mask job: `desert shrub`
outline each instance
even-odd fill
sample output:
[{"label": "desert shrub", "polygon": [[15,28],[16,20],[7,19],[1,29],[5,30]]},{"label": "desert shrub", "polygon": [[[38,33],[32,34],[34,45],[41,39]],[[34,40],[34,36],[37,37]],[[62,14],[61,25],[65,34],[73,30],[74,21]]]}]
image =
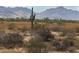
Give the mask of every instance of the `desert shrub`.
[{"label": "desert shrub", "polygon": [[79,28],[77,28],[75,29],[78,34],[79,32]]},{"label": "desert shrub", "polygon": [[25,48],[26,46],[26,51],[28,47],[28,52],[38,52],[36,53],[41,52],[48,52],[47,46],[48,48],[49,45],[47,44],[51,42],[49,41],[52,41],[54,38],[53,34],[52,36],[49,30],[47,29],[40,29],[32,32],[35,32],[31,40],[27,43],[26,42]]},{"label": "desert shrub", "polygon": [[66,36],[67,36],[63,41],[63,48],[71,52],[73,52],[75,47],[75,41],[76,41],[75,37],[75,33],[73,32],[69,32],[71,33],[67,33]]},{"label": "desert shrub", "polygon": [[23,45],[23,37],[17,33],[8,33],[4,38],[3,42],[3,46],[6,48],[9,48],[20,47]]},{"label": "desert shrub", "polygon": [[38,36],[40,36],[43,40],[44,41],[51,41],[51,38],[53,40],[54,39],[54,35],[52,35],[50,31],[47,29],[42,29],[37,31]]},{"label": "desert shrub", "polygon": [[10,23],[8,26],[9,31],[10,30],[13,30],[15,28],[15,24],[14,23]]},{"label": "desert shrub", "polygon": [[29,43],[28,42],[26,46],[25,44],[26,50],[28,47],[28,52],[31,53],[36,53],[47,52],[46,49],[46,44],[44,42],[40,41],[37,39],[38,40],[32,39],[34,40],[30,40]]},{"label": "desert shrub", "polygon": [[56,39],[51,42],[53,47],[54,47],[56,51],[64,51],[73,52],[74,50],[75,45],[73,44],[75,44],[74,41],[75,41],[73,37],[69,36],[68,37],[61,40],[62,39]]},{"label": "desert shrub", "polygon": [[74,44],[76,49],[79,49],[79,39],[77,39],[73,42],[76,44]]},{"label": "desert shrub", "polygon": [[62,47],[65,51],[74,52],[75,45],[74,40],[70,39],[67,39],[63,40],[63,44],[62,42],[63,46]]},{"label": "desert shrub", "polygon": [[58,51],[62,50],[62,41],[56,39],[51,42],[53,47],[56,48],[54,49]]},{"label": "desert shrub", "polygon": [[6,33],[4,32],[0,32],[0,46],[3,46],[4,38],[6,35]]},{"label": "desert shrub", "polygon": [[46,24],[43,22],[34,22],[34,28],[35,30],[38,29],[36,30],[46,28]]},{"label": "desert shrub", "polygon": [[22,27],[24,28],[18,28],[18,30],[20,30],[22,32],[26,32],[28,30],[27,27]]},{"label": "desert shrub", "polygon": [[64,39],[66,40],[63,40],[63,48],[66,49],[71,47],[75,45],[74,44],[73,40],[68,39]]},{"label": "desert shrub", "polygon": [[34,25],[34,29],[40,29],[42,27],[41,24],[35,23]]}]

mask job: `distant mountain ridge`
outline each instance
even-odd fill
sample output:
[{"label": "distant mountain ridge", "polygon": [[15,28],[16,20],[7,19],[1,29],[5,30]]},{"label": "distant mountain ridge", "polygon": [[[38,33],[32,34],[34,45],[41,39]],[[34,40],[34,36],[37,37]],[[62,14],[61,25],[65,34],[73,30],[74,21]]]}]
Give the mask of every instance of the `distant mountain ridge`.
[{"label": "distant mountain ridge", "polygon": [[[58,18],[66,19],[69,20],[67,19],[72,20],[79,20],[79,11],[74,11],[76,10],[69,9],[62,7],[58,7],[54,8],[51,8],[39,13],[36,13],[36,18],[41,19],[46,18],[47,17],[51,19]],[[17,17],[21,18],[21,17],[25,18],[29,18],[31,13],[31,9],[24,7],[16,7],[10,8],[12,7],[6,7],[0,6],[0,18],[16,18]]]},{"label": "distant mountain ridge", "polygon": [[0,6],[0,17],[3,18],[11,18],[22,17],[26,18],[29,17],[29,16],[31,12],[31,10],[27,8],[21,7],[16,7],[12,8],[10,7],[6,7]]},{"label": "distant mountain ridge", "polygon": [[51,8],[46,10],[42,12],[38,15],[38,18],[43,18],[47,17],[52,19],[55,18],[60,18],[72,20],[79,20],[79,11],[76,11],[71,9],[67,9],[63,7],[59,7],[55,8]]}]

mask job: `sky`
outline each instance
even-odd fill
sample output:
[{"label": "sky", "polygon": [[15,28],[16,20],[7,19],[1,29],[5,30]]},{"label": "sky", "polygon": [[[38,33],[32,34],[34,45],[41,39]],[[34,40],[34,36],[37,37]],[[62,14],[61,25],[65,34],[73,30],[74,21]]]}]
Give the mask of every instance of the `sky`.
[{"label": "sky", "polygon": [[[56,6],[47,6],[51,4],[51,5],[54,4],[54,2],[56,1],[56,4],[58,0],[55,0],[54,2],[52,2],[49,0],[50,2],[48,2],[48,0],[42,0],[42,3],[41,0],[0,0],[0,6],[7,6],[7,7],[26,7],[31,9],[32,6],[34,7],[34,10],[36,12],[39,13],[45,10],[50,8],[56,8]],[[65,8],[68,8],[68,9],[73,9],[73,10],[76,10],[79,11],[79,6],[65,6]],[[62,1],[60,1],[60,4],[62,3],[64,5],[64,4],[67,3],[67,5],[69,4],[65,1],[65,3],[63,3]],[[39,6],[39,5],[46,5],[46,6]],[[50,3],[48,4],[48,3]],[[74,2],[74,1],[73,1]],[[76,1],[75,1],[76,2]],[[59,2],[58,2],[59,3]],[[43,3],[43,4],[42,4]],[[77,4],[77,3],[76,3]],[[79,4],[79,3],[78,3]],[[34,7],[35,6],[35,7]]]},{"label": "sky", "polygon": [[[34,11],[38,13],[42,12],[47,9],[59,7],[60,6],[33,6],[34,7]],[[62,6],[65,8],[75,10],[79,11],[79,6]],[[26,7],[31,9],[32,7],[32,6],[28,6]]]}]

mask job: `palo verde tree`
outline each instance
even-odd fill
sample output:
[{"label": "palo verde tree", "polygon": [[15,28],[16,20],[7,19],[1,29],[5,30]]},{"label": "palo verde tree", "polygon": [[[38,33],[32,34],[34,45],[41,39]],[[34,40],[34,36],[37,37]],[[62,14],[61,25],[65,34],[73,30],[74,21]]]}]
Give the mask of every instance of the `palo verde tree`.
[{"label": "palo verde tree", "polygon": [[35,19],[35,15],[33,11],[33,7],[32,6],[32,10],[30,18],[31,24],[31,29],[33,29],[33,25],[34,27],[33,23]]}]

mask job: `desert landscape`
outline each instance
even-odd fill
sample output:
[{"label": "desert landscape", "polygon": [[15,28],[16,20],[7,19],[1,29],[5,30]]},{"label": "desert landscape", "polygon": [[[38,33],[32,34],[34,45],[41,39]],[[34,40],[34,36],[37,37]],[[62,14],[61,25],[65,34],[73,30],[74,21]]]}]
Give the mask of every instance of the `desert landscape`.
[{"label": "desert landscape", "polygon": [[[6,53],[15,52],[13,53],[17,52],[18,54],[18,52],[22,53],[29,52],[33,53],[31,52],[43,53],[50,52],[48,53],[53,52],[79,52],[78,50],[79,48],[79,30],[78,32],[79,28],[79,23],[75,22],[74,23],[72,22],[64,21],[63,20],[63,24],[61,23],[60,22],[62,22],[62,21],[61,19],[58,24],[58,22],[50,21],[52,20],[44,21],[34,21],[33,28],[32,30],[31,26],[31,22],[29,21],[9,21],[9,22],[5,20],[4,21],[0,21],[0,52],[8,52]],[[53,23],[50,23],[51,22]]]},{"label": "desert landscape", "polygon": [[[12,18],[5,18],[7,17],[0,18],[0,53],[61,53],[59,52],[66,53],[79,53],[79,20],[68,20],[61,18],[57,18],[51,19],[48,17],[38,19],[40,18],[37,19],[36,16],[38,15],[34,13],[33,8],[32,9],[30,14],[30,18],[27,18],[27,19],[23,17],[19,18],[20,17]],[[62,10],[66,10],[65,12],[68,11],[66,12],[73,11],[70,13],[74,12],[75,14],[75,11],[69,10],[67,10],[66,9],[62,7],[59,7],[55,9],[59,11]],[[44,16],[42,15],[46,16],[44,11],[43,15],[41,12],[41,16]],[[4,9],[4,7],[0,7],[3,9]],[[63,13],[64,14],[64,11],[62,11]],[[71,14],[70,14],[71,16],[73,15]],[[76,19],[78,19],[77,17]]]}]

